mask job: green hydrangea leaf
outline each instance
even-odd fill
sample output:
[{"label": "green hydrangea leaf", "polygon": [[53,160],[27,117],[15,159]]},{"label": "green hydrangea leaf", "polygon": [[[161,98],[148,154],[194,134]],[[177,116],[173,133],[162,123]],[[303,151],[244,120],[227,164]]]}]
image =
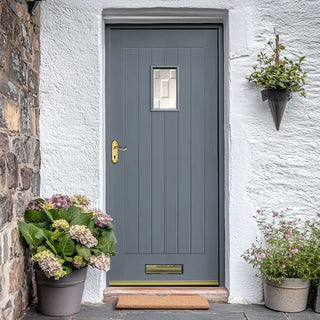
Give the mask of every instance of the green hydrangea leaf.
[{"label": "green hydrangea leaf", "polygon": [[78,217],[81,215],[81,209],[75,206],[71,206],[67,209],[69,210],[64,210],[60,211],[62,218],[68,221],[69,222]]},{"label": "green hydrangea leaf", "polygon": [[59,241],[57,245],[56,246],[58,252],[64,254],[62,255],[71,256],[74,254],[75,250],[75,245],[68,232],[61,237],[60,236]]},{"label": "green hydrangea leaf", "polygon": [[58,210],[54,209],[50,209],[49,212],[51,213],[52,217],[54,220],[63,219],[62,215]]},{"label": "green hydrangea leaf", "polygon": [[91,254],[91,250],[88,248],[80,244],[77,244],[76,247],[76,251],[78,254],[79,255],[83,257],[86,261],[89,261]]},{"label": "green hydrangea leaf", "polygon": [[40,245],[45,237],[43,232],[42,229],[41,229],[30,223],[26,223],[22,221],[20,221],[18,222],[19,226],[19,229],[25,240],[28,244],[36,246]]},{"label": "green hydrangea leaf", "polygon": [[76,217],[70,222],[70,226],[75,225],[83,225],[87,227],[91,224],[92,220],[92,213],[82,213],[82,214]]},{"label": "green hydrangea leaf", "polygon": [[27,209],[26,208],[25,215],[25,222],[28,223],[37,223],[47,221],[47,216],[41,212],[35,210]]},{"label": "green hydrangea leaf", "polygon": [[[99,248],[101,252],[108,254],[106,253],[110,253],[114,251],[114,248],[117,242],[115,235],[113,231],[114,230],[104,231],[103,236],[104,240],[101,240],[101,244],[104,243],[106,244],[102,247],[100,247]],[[98,241],[98,246],[99,246],[99,242]],[[101,239],[100,237],[99,239]]]}]

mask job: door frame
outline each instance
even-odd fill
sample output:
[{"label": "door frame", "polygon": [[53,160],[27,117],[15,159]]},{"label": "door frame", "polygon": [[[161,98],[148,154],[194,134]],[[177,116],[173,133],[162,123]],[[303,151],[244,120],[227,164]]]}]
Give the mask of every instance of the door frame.
[{"label": "door frame", "polygon": [[[178,8],[145,8],[143,9],[107,9],[103,10],[102,54],[104,67],[103,82],[105,85],[103,89],[106,109],[102,111],[105,121],[103,129],[102,127],[103,141],[102,146],[103,152],[104,196],[105,205],[109,200],[108,192],[109,188],[107,176],[110,163],[110,149],[105,142],[107,136],[110,136],[110,125],[109,79],[108,61],[110,46],[108,39],[108,30],[113,27],[140,28],[160,28],[164,26],[171,28],[188,28],[192,29],[208,27],[217,29],[219,37],[219,56],[218,69],[219,75],[218,122],[219,156],[219,267],[219,286],[223,287],[229,283],[228,273],[225,269],[229,264],[226,255],[227,248],[226,248],[228,233],[226,227],[228,208],[227,193],[228,187],[228,161],[225,153],[228,145],[227,131],[224,129],[228,128],[227,98],[228,86],[225,75],[228,69],[226,62],[225,55],[227,44],[226,38],[227,34],[227,28],[228,14],[227,10]],[[109,278],[107,272],[107,286],[109,286]]]}]

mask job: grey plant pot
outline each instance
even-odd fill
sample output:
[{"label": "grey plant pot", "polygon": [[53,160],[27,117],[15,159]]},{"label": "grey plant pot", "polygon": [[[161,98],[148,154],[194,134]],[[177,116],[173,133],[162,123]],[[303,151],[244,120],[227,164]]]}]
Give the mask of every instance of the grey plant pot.
[{"label": "grey plant pot", "polygon": [[86,268],[75,270],[69,274],[69,275],[58,280],[54,280],[54,278],[47,278],[42,271],[38,270],[35,271],[38,295],[38,312],[44,315],[58,317],[70,315],[74,314],[80,311],[82,296],[87,273],[87,266]]},{"label": "grey plant pot", "polygon": [[286,90],[276,89],[265,89],[261,91],[262,99],[263,101],[268,100],[268,102],[277,130],[279,130],[280,126],[283,116],[287,103],[291,98],[292,97],[292,93]]},{"label": "grey plant pot", "polygon": [[291,278],[286,278],[280,285],[275,283],[268,280],[264,280],[264,288],[265,306],[269,308],[277,311],[288,312],[300,312],[306,309],[308,299],[308,295],[310,287],[310,280],[299,279]]}]

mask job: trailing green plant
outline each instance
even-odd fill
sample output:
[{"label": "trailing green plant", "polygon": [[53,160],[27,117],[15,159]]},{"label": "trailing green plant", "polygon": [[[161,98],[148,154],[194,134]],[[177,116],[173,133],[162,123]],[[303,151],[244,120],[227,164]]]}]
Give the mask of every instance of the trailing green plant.
[{"label": "trailing green plant", "polygon": [[253,71],[249,77],[248,80],[258,85],[263,88],[286,90],[290,92],[299,92],[301,96],[306,96],[305,89],[303,88],[307,74],[306,72],[302,70],[302,63],[305,58],[305,55],[299,58],[298,62],[295,62],[287,57],[280,59],[280,53],[285,49],[284,45],[279,43],[279,36],[275,30],[276,42],[270,41],[267,44],[271,51],[271,56],[263,52],[258,53],[257,64],[253,67]]},{"label": "trailing green plant", "polygon": [[25,212],[25,222],[19,220],[19,228],[22,235],[31,248],[32,259],[38,269],[41,269],[48,278],[53,277],[57,280],[77,269],[85,267],[89,265],[100,270],[108,271],[110,266],[110,255],[115,255],[114,248],[116,242],[116,238],[114,234],[111,216],[99,210],[88,208],[90,201],[86,196],[77,195],[71,198],[61,195],[55,195],[49,199],[37,199],[30,202]]},{"label": "trailing green plant", "polygon": [[295,278],[315,280],[319,278],[320,274],[320,233],[319,222],[315,221],[309,221],[303,222],[299,219],[293,220],[287,220],[284,214],[273,211],[272,218],[263,211],[258,210],[255,217],[258,227],[264,237],[263,241],[258,239],[252,244],[251,248],[245,251],[242,257],[258,271],[257,276],[267,279],[280,284],[284,278]]}]

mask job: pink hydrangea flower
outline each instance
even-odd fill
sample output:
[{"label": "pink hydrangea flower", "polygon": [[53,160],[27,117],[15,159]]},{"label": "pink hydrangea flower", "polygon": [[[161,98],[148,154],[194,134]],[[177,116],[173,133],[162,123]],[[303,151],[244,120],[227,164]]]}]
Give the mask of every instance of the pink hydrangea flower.
[{"label": "pink hydrangea flower", "polygon": [[41,211],[41,209],[43,205],[43,204],[38,202],[34,200],[33,200],[29,202],[28,207],[30,210]]},{"label": "pink hydrangea flower", "polygon": [[99,226],[99,227],[108,226],[110,227],[112,224],[113,218],[112,220],[111,216],[105,213],[98,209],[93,209],[92,211],[93,213],[93,215],[92,219],[94,220],[95,224]]},{"label": "pink hydrangea flower", "polygon": [[98,256],[93,255],[90,257],[89,264],[91,266],[94,268],[101,270],[106,272],[110,270],[110,256],[103,253]]},{"label": "pink hydrangea flower", "polygon": [[74,225],[70,227],[69,232],[71,238],[74,239],[79,242],[83,245],[89,248],[91,248],[97,245],[98,244],[98,240],[93,236],[91,232],[86,226],[80,225]]},{"label": "pink hydrangea flower", "polygon": [[57,195],[53,195],[50,199],[46,199],[46,203],[47,201],[51,203],[52,203],[55,209],[65,208],[67,210],[72,204],[70,198],[67,196],[66,196],[59,194],[55,194]]}]

